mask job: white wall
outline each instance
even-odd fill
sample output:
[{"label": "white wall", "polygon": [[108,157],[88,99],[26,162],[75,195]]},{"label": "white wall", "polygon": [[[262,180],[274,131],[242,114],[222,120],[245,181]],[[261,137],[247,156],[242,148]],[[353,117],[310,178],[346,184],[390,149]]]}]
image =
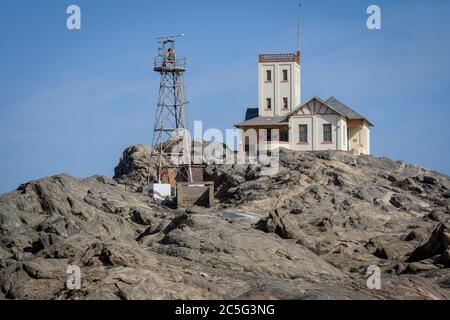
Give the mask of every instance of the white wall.
[{"label": "white wall", "polygon": [[[292,116],[289,120],[289,143],[272,141],[271,145],[271,149],[279,146],[299,151],[336,150],[349,151],[348,135],[347,130],[348,129],[346,119],[338,115],[306,115],[302,116]],[[371,154],[370,142],[370,127],[366,122],[357,134],[358,144],[362,144],[361,154]],[[262,131],[258,132],[250,130],[246,132],[241,131],[239,150],[244,150],[245,136],[249,136],[252,147],[253,149],[257,143],[259,135],[261,140],[265,140],[265,133]],[[332,144],[323,144],[323,124],[330,123],[332,126]],[[307,125],[308,131],[308,144],[299,144],[299,124]]]},{"label": "white wall", "polygon": [[351,134],[349,144],[347,150],[352,151],[358,154],[371,154],[370,137],[370,127],[366,122],[361,126],[349,128]]},{"label": "white wall", "polygon": [[[314,121],[313,116],[308,116],[306,117],[291,117],[289,120],[289,136],[290,148],[294,150],[305,151],[313,151],[313,123]],[[308,144],[299,144],[299,125],[307,125]]]},{"label": "white wall", "polygon": [[367,132],[366,149],[366,154],[371,154],[371,146],[370,131],[370,127],[367,125],[365,125]]},{"label": "white wall", "polygon": [[347,133],[347,126],[346,119],[342,118],[338,121],[337,133],[338,137],[337,142],[337,150],[341,150],[346,151],[348,150]]},{"label": "white wall", "polygon": [[292,108],[294,110],[301,105],[301,69],[300,65],[295,63],[294,66],[294,73],[295,71],[294,77],[294,81],[292,82],[292,86],[293,86],[292,90],[294,93]]},{"label": "white wall", "polygon": [[[259,116],[282,116],[292,111],[300,105],[301,98],[300,79],[300,66],[295,62],[277,62],[273,63],[259,63],[258,70],[259,105]],[[271,69],[272,75],[272,82],[266,82],[266,71]],[[267,110],[266,105],[266,98],[272,98],[272,110]],[[283,70],[287,70],[288,74],[288,82],[283,82]],[[283,98],[288,97],[288,108],[283,110]]]},{"label": "white wall", "polygon": [[[264,64],[263,67],[260,63],[258,75],[259,73],[259,116],[275,116],[275,101],[276,97],[275,82],[276,76],[275,72],[276,68],[274,64]],[[266,78],[266,70],[270,70],[272,74],[272,81],[267,83]],[[267,102],[266,101],[267,97],[272,99],[272,107],[270,111],[266,107]]]},{"label": "white wall", "polygon": [[[344,143],[344,131],[345,119],[338,115],[313,115],[311,116],[295,116],[291,117],[289,122],[290,130],[290,145],[291,149],[300,151],[323,150],[346,150],[346,143]],[[299,144],[299,125],[306,124],[308,127],[308,144]],[[323,142],[323,124],[332,124],[332,142],[331,144]]]},{"label": "white wall", "polygon": [[363,147],[362,153],[366,154],[370,154],[371,153],[370,142],[370,128],[366,122],[361,129],[361,143]]},{"label": "white wall", "polygon": [[[277,66],[279,78],[278,85],[277,106],[276,113],[278,115],[285,115],[292,110],[292,100],[294,96],[294,92],[290,89],[292,89],[293,80],[292,78],[293,72],[293,64],[282,63]],[[288,109],[283,109],[283,100],[284,96],[288,98]],[[288,81],[283,81],[283,70],[287,70],[288,76]]]}]

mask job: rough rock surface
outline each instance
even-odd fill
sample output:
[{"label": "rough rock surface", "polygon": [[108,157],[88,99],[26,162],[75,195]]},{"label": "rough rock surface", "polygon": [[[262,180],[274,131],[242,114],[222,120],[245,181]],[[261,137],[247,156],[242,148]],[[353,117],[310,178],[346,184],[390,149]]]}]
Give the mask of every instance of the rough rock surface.
[{"label": "rough rock surface", "polygon": [[137,191],[142,191],[143,186],[147,185],[149,170],[150,158],[152,149],[146,145],[141,144],[139,145],[133,145],[125,149],[119,163],[114,170],[114,179],[118,182]]},{"label": "rough rock surface", "polygon": [[[13,299],[206,299],[238,298],[261,299],[445,299],[450,298],[450,198],[450,177],[399,161],[369,156],[355,156],[342,152],[321,152],[299,153],[283,150],[280,154],[280,171],[269,177],[260,165],[209,165],[206,170],[207,177],[215,181],[217,205],[209,209],[194,208],[184,211],[168,208],[135,191],[146,182],[149,147],[140,145],[128,147],[115,171],[115,180],[99,176],[83,179],[77,179],[64,174],[26,183],[14,191],[0,196],[0,298]],[[381,290],[372,290],[366,287],[366,270],[371,264],[381,267]],[[79,265],[82,275],[80,290],[71,290],[66,287],[68,265]]]}]

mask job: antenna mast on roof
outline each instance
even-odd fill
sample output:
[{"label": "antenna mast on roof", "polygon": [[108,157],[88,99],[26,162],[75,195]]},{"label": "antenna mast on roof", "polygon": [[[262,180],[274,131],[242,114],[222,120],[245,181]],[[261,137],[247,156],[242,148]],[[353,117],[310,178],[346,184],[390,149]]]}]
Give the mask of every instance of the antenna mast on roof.
[{"label": "antenna mast on roof", "polygon": [[300,50],[300,26],[301,10],[301,3],[299,3],[298,12],[297,29],[297,52],[301,51]]}]

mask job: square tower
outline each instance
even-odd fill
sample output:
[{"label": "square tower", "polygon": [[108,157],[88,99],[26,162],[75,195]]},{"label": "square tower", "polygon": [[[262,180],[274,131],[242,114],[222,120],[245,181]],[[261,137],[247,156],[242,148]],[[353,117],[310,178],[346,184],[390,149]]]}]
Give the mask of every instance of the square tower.
[{"label": "square tower", "polygon": [[301,100],[300,77],[301,79],[300,64],[300,52],[292,54],[265,54],[259,55],[258,74],[259,104],[259,116],[269,117],[272,116],[284,116],[300,105]]}]

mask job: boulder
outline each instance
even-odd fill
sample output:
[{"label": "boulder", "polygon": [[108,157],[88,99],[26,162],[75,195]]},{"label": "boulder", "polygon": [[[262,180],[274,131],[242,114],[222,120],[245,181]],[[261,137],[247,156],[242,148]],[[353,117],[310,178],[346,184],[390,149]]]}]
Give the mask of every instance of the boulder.
[{"label": "boulder", "polygon": [[148,180],[150,161],[150,157],[152,150],[149,146],[140,144],[131,146],[125,149],[121,158],[114,170],[114,175],[113,179],[119,183],[131,188],[134,190],[142,190],[142,188],[148,184]]},{"label": "boulder", "polygon": [[416,178],[418,182],[434,185],[438,184],[438,180],[434,177],[420,174]]},{"label": "boulder", "polygon": [[450,243],[450,233],[447,226],[441,223],[436,226],[427,242],[416,248],[409,256],[408,261],[413,262],[419,261],[433,257],[444,252],[448,247]]}]

